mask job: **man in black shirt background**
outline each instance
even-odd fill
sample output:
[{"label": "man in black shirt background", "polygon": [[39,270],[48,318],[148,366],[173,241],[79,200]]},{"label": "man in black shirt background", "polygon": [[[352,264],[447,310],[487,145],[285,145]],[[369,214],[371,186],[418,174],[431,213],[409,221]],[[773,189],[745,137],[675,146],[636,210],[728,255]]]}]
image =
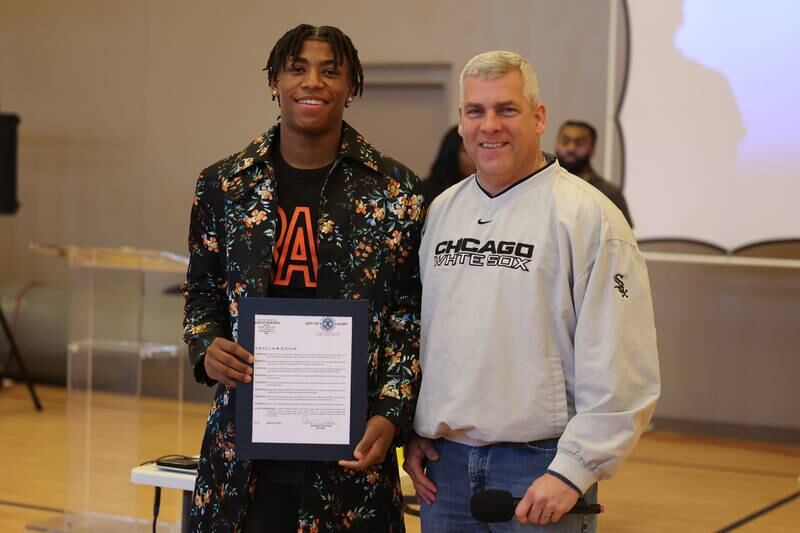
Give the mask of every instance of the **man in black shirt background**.
[{"label": "man in black shirt background", "polygon": [[590,160],[594,153],[597,137],[596,129],[586,121],[570,120],[562,124],[559,130],[556,148],[556,155],[561,165],[571,173],[583,179],[606,195],[621,211],[632,228],[633,222],[628,210],[626,201],[620,188],[599,176],[592,167]]}]

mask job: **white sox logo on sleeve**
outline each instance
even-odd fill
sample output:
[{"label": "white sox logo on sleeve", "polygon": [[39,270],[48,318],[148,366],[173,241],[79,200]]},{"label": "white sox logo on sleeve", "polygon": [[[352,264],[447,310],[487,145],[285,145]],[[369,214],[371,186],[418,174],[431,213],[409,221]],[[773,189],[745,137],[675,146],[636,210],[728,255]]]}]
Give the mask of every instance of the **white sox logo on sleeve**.
[{"label": "white sox logo on sleeve", "polygon": [[485,242],[472,238],[461,238],[455,241],[447,240],[439,242],[435,247],[434,260],[434,267],[462,265],[477,267],[500,267],[529,272],[528,264],[532,261],[534,245],[526,243],[510,241],[499,241],[489,240]]},{"label": "white sox logo on sleeve", "polygon": [[619,292],[622,298],[629,298],[629,290],[625,286],[623,281],[624,275],[618,272],[613,278],[615,282],[614,288]]}]

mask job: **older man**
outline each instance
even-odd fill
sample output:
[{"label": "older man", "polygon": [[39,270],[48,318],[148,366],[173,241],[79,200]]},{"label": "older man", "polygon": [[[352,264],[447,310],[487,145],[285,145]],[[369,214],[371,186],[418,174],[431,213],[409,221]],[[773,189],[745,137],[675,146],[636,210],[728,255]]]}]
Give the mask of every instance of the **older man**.
[{"label": "older man", "polygon": [[[536,74],[525,59],[511,52],[488,52],[471,59],[462,71],[459,127],[466,149],[478,168],[476,174],[445,191],[430,208],[420,249],[423,288],[421,361],[423,378],[414,425],[417,436],[408,445],[405,465],[422,500],[422,525],[425,532],[535,530],[583,532],[595,529],[594,517],[566,514],[582,494],[587,501],[596,501],[596,481],[610,477],[631,451],[653,413],[660,386],[651,298],[646,268],[631,231],[620,211],[597,189],[561,168],[553,155],[541,152],[540,138],[546,127],[546,108],[539,100]],[[502,489],[522,498],[515,510],[516,520],[502,524],[480,524],[469,515],[470,496],[483,489]]]}]

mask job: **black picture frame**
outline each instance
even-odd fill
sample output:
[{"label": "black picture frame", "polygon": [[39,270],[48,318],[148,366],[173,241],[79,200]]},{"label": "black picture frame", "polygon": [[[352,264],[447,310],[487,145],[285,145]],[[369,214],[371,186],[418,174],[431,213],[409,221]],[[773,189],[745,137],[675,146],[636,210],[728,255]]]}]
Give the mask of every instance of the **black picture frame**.
[{"label": "black picture frame", "polygon": [[252,441],[253,407],[253,383],[238,383],[235,394],[236,400],[235,416],[236,438],[236,455],[238,459],[325,461],[352,460],[355,447],[364,434],[368,415],[367,404],[368,323],[369,303],[362,300],[267,298],[241,298],[238,305],[239,343],[250,352],[254,351],[255,315],[272,315],[330,317],[352,317],[352,345],[350,427],[348,444],[269,443]]}]

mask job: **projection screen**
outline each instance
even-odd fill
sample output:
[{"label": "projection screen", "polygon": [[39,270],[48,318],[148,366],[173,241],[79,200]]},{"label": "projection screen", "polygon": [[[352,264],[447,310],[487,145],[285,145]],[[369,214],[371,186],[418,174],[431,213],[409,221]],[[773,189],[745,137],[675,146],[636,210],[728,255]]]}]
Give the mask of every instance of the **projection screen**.
[{"label": "projection screen", "polygon": [[629,43],[626,83],[619,116],[624,144],[624,189],[638,238],[683,238],[705,241],[730,249],[758,241],[800,237],[800,181],[797,170],[800,163],[800,41],[796,34],[800,23],[800,2],[773,0],[754,2],[750,0],[627,0]]}]

